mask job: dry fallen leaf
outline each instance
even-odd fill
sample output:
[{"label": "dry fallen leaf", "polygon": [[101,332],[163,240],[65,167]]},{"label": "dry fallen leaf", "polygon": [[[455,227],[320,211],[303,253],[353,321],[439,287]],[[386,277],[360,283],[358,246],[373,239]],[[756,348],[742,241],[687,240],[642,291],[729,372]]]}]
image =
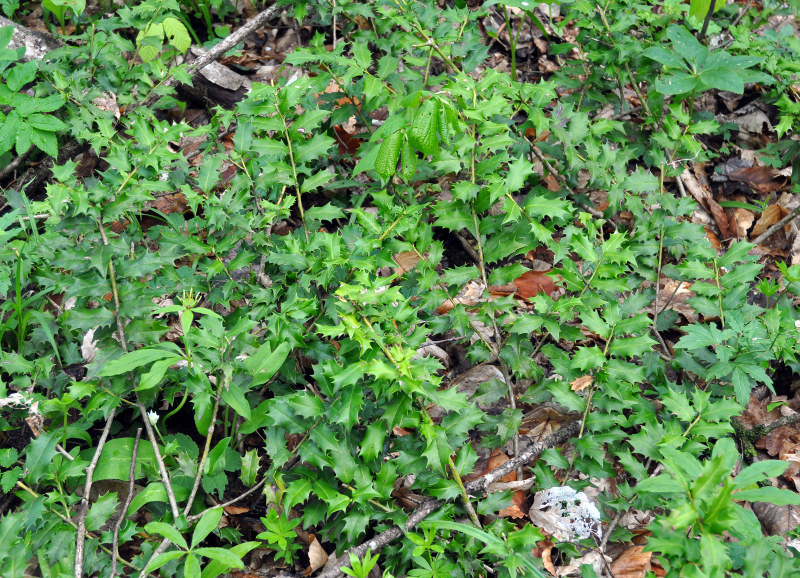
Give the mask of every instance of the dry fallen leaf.
[{"label": "dry fallen leaf", "polygon": [[317,570],[325,565],[328,559],[328,555],[317,540],[315,535],[311,534],[310,537],[310,541],[308,553],[309,565],[302,574],[305,576],[309,576]]},{"label": "dry fallen leaf", "polygon": [[653,552],[644,552],[644,546],[634,546],[625,550],[611,565],[611,569],[612,575],[616,578],[644,578],[650,569],[650,559]]},{"label": "dry fallen leaf", "polygon": [[593,375],[584,375],[574,380],[571,384],[571,391],[581,391],[585,389],[592,384],[593,379]]},{"label": "dry fallen leaf", "polygon": [[729,171],[727,175],[732,181],[740,182],[744,182],[755,191],[764,194],[777,191],[785,187],[790,183],[790,179],[785,176],[778,170],[767,166],[753,166]]},{"label": "dry fallen leaf", "polygon": [[788,211],[783,207],[777,204],[772,204],[763,212],[753,228],[751,235],[754,238],[759,236],[765,232],[768,228],[779,221],[788,214]]},{"label": "dry fallen leaf", "polygon": [[414,269],[421,259],[420,255],[414,251],[409,251],[407,252],[398,253],[393,255],[393,259],[398,266],[395,269],[395,274],[402,275]]}]

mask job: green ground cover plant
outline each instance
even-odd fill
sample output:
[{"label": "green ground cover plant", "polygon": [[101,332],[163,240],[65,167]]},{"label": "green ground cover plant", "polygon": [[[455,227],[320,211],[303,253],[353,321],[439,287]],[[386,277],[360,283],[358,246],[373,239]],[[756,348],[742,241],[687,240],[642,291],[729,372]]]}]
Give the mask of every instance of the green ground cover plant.
[{"label": "green ground cover plant", "polygon": [[[299,73],[256,84],[235,107],[210,111],[207,125],[167,116],[166,110],[184,107],[170,81],[193,82],[180,58],[196,33],[178,15],[193,6],[210,38],[228,4],[146,1],[94,15],[69,5],[81,25],[47,59],[22,63],[22,52],[6,49],[12,29],[0,28],[0,167],[25,154],[38,164],[56,159],[44,191],[7,186],[0,221],[0,469],[0,576],[216,576],[251,565],[257,548],[288,574],[310,568],[309,533],[338,561],[320,575],[449,577],[549,575],[540,545],[551,539],[561,561],[584,560],[580,576],[608,575],[608,563],[589,564],[586,553],[636,539],[619,521],[627,511],[651,511],[644,546],[667,576],[791,576],[800,574],[798,552],[764,530],[749,504],[799,505],[800,495],[771,484],[790,464],[779,460],[754,461],[748,432],[734,427],[757,386],[774,389],[780,371],[798,372],[798,266],[780,262],[773,277],[745,239],[714,246],[694,216],[698,203],[678,190],[687,165],[726,159],[737,146],[736,132],[700,103],[721,90],[763,100],[776,111],[776,140],[757,153],[781,168],[798,164],[797,38],[782,27],[753,33],[799,4],[728,5],[624,0],[564,2],[560,19],[540,18],[525,6],[518,23],[502,8],[508,26],[545,29],[560,67],[546,78],[526,78],[517,52],[521,28],[511,30],[511,72],[491,67],[482,21],[494,4],[392,0],[283,3],[274,9],[313,27],[314,34],[283,61]],[[530,451],[520,430],[528,410],[547,405],[569,417],[547,443],[510,468],[534,476],[532,492],[565,486],[581,491],[604,479],[595,529],[558,539],[527,521],[498,515],[509,503],[511,491],[489,492],[473,475],[482,451],[509,447],[512,459]],[[460,345],[465,365],[493,364],[502,376],[477,392],[481,400],[507,399],[501,411],[489,412],[452,386],[441,359],[419,352],[444,341]],[[529,253],[549,256],[551,291],[538,291],[526,302],[489,292],[526,274]],[[692,323],[665,305],[664,282],[691,285]],[[230,523],[234,504],[249,504],[259,524],[256,531]],[[98,158],[93,168],[58,153],[77,141]],[[400,479],[424,500],[414,511],[397,500]],[[189,137],[202,141],[199,165],[173,145]],[[338,127],[355,118],[357,144],[343,148]],[[186,210],[166,211],[154,201],[179,193]],[[464,299],[466,285],[478,286],[479,299]],[[603,191],[605,203],[595,203],[589,192]],[[796,170],[789,188],[800,193]],[[471,249],[453,250],[456,237]]]}]

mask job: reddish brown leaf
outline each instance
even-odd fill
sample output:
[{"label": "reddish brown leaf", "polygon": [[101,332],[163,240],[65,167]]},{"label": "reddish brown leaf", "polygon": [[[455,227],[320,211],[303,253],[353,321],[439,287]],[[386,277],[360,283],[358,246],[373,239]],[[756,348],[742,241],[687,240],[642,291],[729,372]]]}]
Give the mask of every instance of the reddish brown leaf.
[{"label": "reddish brown leaf", "polygon": [[548,295],[552,295],[557,289],[553,279],[547,275],[551,270],[546,271],[528,271],[512,282],[517,288],[516,296],[527,301],[529,299],[533,297],[540,292],[544,292]]},{"label": "reddish brown leaf", "polygon": [[777,191],[786,187],[790,183],[790,178],[782,174],[776,169],[766,166],[755,166],[734,170],[728,173],[728,177],[733,181],[744,182],[756,191],[764,194]]}]

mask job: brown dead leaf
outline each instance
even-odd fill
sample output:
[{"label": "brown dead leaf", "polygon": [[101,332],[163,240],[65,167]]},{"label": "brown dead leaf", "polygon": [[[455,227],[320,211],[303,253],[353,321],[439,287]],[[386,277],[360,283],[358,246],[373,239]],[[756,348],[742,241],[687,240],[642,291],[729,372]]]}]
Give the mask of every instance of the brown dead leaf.
[{"label": "brown dead leaf", "polygon": [[644,552],[644,546],[634,546],[625,550],[611,565],[611,573],[616,578],[644,578],[650,569],[650,559],[653,552]]},{"label": "brown dead leaf", "polygon": [[188,209],[188,202],[186,196],[182,193],[173,193],[160,196],[153,201],[148,202],[147,205],[164,214],[183,213]]},{"label": "brown dead leaf", "polygon": [[[491,455],[488,462],[486,470],[479,475],[483,475],[497,468],[509,460],[509,457],[504,453],[496,449]],[[515,471],[513,471],[508,474],[499,480],[501,482],[511,482],[517,480],[517,476]]]},{"label": "brown dead leaf", "polygon": [[408,251],[406,252],[398,253],[393,255],[393,259],[398,266],[395,269],[395,274],[402,275],[414,269],[421,259],[418,253],[414,251]]},{"label": "brown dead leaf", "polygon": [[745,183],[755,191],[765,194],[783,189],[790,184],[790,179],[782,174],[776,169],[766,166],[753,166],[729,171],[727,176],[733,181]]},{"label": "brown dead leaf", "polygon": [[111,112],[118,121],[121,117],[120,109],[117,103],[116,95],[112,93],[103,93],[103,95],[95,98],[92,102],[101,110],[107,112]]},{"label": "brown dead leaf", "polygon": [[317,570],[324,566],[328,559],[328,555],[322,547],[319,542],[312,533],[310,536],[310,541],[308,553],[309,561],[309,567],[307,567],[303,573],[304,576],[309,576]]},{"label": "brown dead leaf", "polygon": [[[511,505],[501,509],[498,513],[498,517],[504,518],[521,519],[526,518],[526,513],[523,511],[522,506],[525,501],[525,493],[518,491],[512,495],[512,501]],[[520,504],[513,503],[518,500]]]},{"label": "brown dead leaf", "polygon": [[547,189],[552,192],[557,192],[561,190],[561,185],[555,177],[551,174],[547,174],[543,180]]},{"label": "brown dead leaf", "polygon": [[547,275],[551,270],[545,271],[528,271],[518,278],[512,281],[517,290],[515,296],[526,301],[530,299],[540,292],[544,292],[548,295],[552,295],[557,289],[553,279]]},{"label": "brown dead leaf", "polygon": [[765,232],[770,227],[779,221],[788,214],[788,211],[783,207],[778,204],[771,204],[766,209],[756,223],[750,235],[754,238],[759,236]]},{"label": "brown dead leaf", "polygon": [[469,306],[475,305],[481,301],[485,286],[481,281],[473,280],[466,284],[459,292],[455,298],[447,300],[440,306],[436,309],[437,314],[442,315],[449,311],[459,304]]},{"label": "brown dead leaf", "polygon": [[711,245],[716,251],[720,251],[722,249],[722,245],[716,234],[710,230],[710,227],[704,227],[706,235]]},{"label": "brown dead leaf", "polygon": [[716,223],[723,238],[727,238],[731,237],[730,228],[728,218],[723,209],[714,199],[709,197],[706,201],[706,203],[713,218]]},{"label": "brown dead leaf", "polygon": [[240,515],[246,513],[250,511],[250,507],[243,507],[232,505],[223,507],[224,512],[230,515]]},{"label": "brown dead leaf", "polygon": [[553,563],[552,558],[552,551],[554,547],[554,542],[547,541],[541,549],[541,558],[543,562],[544,568],[554,576],[557,576],[557,571]]},{"label": "brown dead leaf", "polygon": [[755,219],[754,213],[747,209],[737,208],[733,210],[732,217],[728,219],[734,235],[741,239],[747,239],[747,234]]},{"label": "brown dead leaf", "polygon": [[585,375],[575,379],[571,384],[571,391],[581,391],[585,389],[592,384],[593,380],[593,375]]}]

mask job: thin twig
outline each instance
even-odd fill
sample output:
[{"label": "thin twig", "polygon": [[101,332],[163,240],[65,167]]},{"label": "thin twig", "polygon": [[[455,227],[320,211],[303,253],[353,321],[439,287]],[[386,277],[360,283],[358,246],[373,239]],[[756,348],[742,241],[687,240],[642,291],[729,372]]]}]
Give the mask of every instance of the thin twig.
[{"label": "thin twig", "polygon": [[716,0],[711,0],[709,8],[704,20],[701,30],[698,37],[698,41],[702,42],[705,37],[707,30],[716,7]]},{"label": "thin twig", "polygon": [[[318,578],[338,578],[344,575],[340,568],[349,567],[350,553],[361,559],[369,549],[373,555],[393,541],[403,536],[405,532],[411,530],[422,522],[426,518],[443,506],[445,502],[441,500],[429,499],[421,504],[409,517],[403,528],[399,526],[394,526],[366,542],[345,552],[336,562],[334,567],[318,576]],[[535,459],[545,450],[565,443],[579,431],[581,422],[577,421],[564,426],[543,440],[533,445],[526,451],[479,478],[465,484],[465,489],[470,492],[486,491],[489,486],[517,468]]]},{"label": "thin twig", "polygon": [[191,523],[199,519],[209,511],[219,508],[224,508],[234,504],[261,488],[266,482],[268,478],[263,477],[261,481],[245,492],[232,499],[220,504],[208,508],[197,514],[187,517],[187,521]]},{"label": "thin twig", "polygon": [[208,427],[202,456],[198,465],[198,470],[194,480],[193,486],[183,513],[184,517],[188,515],[198,490],[203,474],[203,470],[210,451],[212,438],[219,408],[222,389],[229,385],[229,378],[226,373],[226,377],[219,379],[211,420]]},{"label": "thin twig", "polygon": [[153,448],[160,476],[164,484],[167,494],[169,503],[173,516],[176,521],[180,518],[180,514],[167,470],[160,452],[155,434],[147,414],[147,410],[139,399],[137,394],[137,402],[136,404],[139,409],[142,418],[150,441]]},{"label": "thin twig", "polygon": [[115,524],[113,535],[112,545],[113,557],[112,561],[111,578],[115,577],[117,570],[117,558],[119,558],[119,533],[122,524],[127,516],[127,512],[133,497],[135,477],[135,469],[139,443],[141,438],[142,429],[138,427],[133,447],[131,464],[129,471],[129,481],[128,492],[120,514]]},{"label": "thin twig", "polygon": [[800,211],[800,204],[795,209],[782,219],[768,228],[767,230],[751,242],[756,245],[760,245],[761,244],[795,218]]},{"label": "thin twig", "polygon": [[82,578],[83,573],[84,551],[86,532],[86,527],[85,523],[89,508],[90,494],[92,486],[94,472],[107,439],[116,413],[116,408],[113,408],[110,412],[99,440],[93,457],[86,471],[86,479],[83,492],[83,496],[79,508],[77,527],[76,548],[74,567],[74,574],[75,578]]}]

